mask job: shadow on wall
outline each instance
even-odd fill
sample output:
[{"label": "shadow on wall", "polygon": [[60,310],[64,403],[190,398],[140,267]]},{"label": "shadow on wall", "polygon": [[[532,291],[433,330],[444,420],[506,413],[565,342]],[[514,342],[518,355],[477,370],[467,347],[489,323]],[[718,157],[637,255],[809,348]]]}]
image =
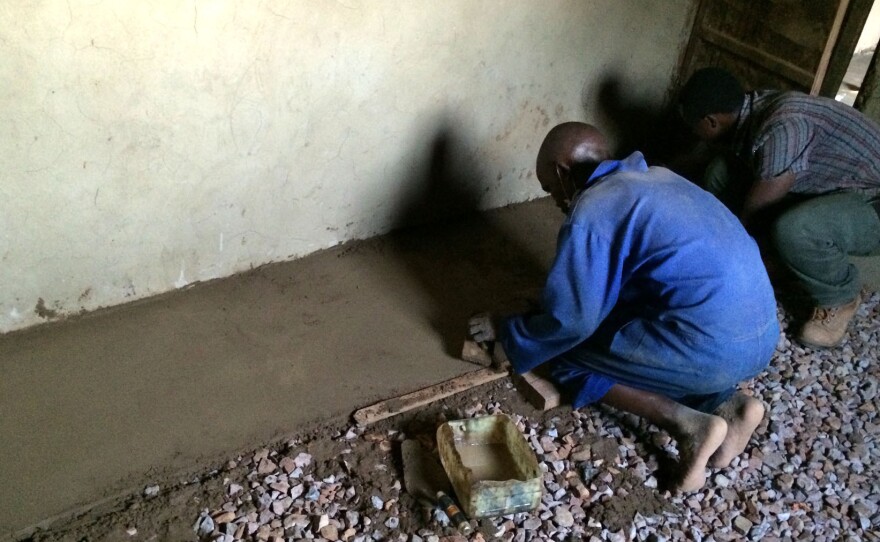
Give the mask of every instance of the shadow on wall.
[{"label": "shadow on wall", "polygon": [[477,312],[503,310],[517,299],[540,291],[547,268],[522,239],[488,214],[478,212],[482,196],[491,184],[474,145],[469,143],[448,116],[438,122],[427,142],[425,161],[413,168],[414,173],[402,183],[403,189],[394,214],[394,230],[389,238],[392,248],[391,253],[405,270],[407,275],[424,293],[425,318],[442,339],[445,352],[459,358],[466,331],[468,317]]},{"label": "shadow on wall", "polygon": [[619,74],[607,73],[596,83],[585,87],[583,95],[585,105],[593,105],[589,100],[595,100],[600,116],[599,120],[611,137],[615,138],[618,144],[615,157],[624,157],[637,150],[643,153],[649,165],[662,165],[691,180],[700,179],[708,158],[704,146],[700,145],[681,120],[675,108],[675,94],[671,95],[663,105],[646,99],[636,85],[626,81]]}]

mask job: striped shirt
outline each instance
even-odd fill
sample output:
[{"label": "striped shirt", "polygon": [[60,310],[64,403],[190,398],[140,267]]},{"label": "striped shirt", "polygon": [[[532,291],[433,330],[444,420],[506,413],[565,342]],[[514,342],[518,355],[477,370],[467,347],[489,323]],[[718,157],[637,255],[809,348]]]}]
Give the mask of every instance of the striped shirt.
[{"label": "striped shirt", "polygon": [[827,98],[810,96],[797,92],[769,91],[747,92],[734,133],[734,150],[753,172],[756,179],[767,180],[788,172],[794,173],[796,180],[790,192],[816,195],[844,191],[856,191],[872,196],[880,195],[880,126],[854,108]]}]

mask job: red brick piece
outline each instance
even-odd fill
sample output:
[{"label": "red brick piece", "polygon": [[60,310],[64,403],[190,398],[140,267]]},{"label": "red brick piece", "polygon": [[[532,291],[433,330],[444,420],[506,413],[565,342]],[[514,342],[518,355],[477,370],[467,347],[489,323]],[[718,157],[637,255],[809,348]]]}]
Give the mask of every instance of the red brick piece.
[{"label": "red brick piece", "polygon": [[488,367],[492,365],[492,356],[488,349],[483,347],[475,341],[469,339],[464,341],[461,356],[462,360],[479,365],[484,367]]},{"label": "red brick piece", "polygon": [[559,406],[562,402],[561,394],[557,388],[545,375],[531,371],[521,375],[517,375],[515,379],[515,384],[519,392],[536,408],[545,411]]}]

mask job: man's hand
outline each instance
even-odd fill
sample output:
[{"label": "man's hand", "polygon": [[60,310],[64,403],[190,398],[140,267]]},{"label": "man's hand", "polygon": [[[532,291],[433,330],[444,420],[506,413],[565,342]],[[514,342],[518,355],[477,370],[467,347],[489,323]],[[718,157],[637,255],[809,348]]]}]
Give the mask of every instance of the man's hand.
[{"label": "man's hand", "polygon": [[497,370],[507,370],[511,367],[511,363],[501,343],[495,343],[492,354],[492,367]]},{"label": "man's hand", "polygon": [[757,213],[782,200],[789,192],[794,185],[795,179],[795,175],[789,171],[771,179],[758,180],[753,184],[746,197],[741,214],[740,218],[743,224],[748,226]]},{"label": "man's hand", "polygon": [[470,317],[468,324],[468,333],[471,338],[477,342],[481,342],[495,341],[497,337],[497,324],[493,316],[489,313],[481,313]]}]

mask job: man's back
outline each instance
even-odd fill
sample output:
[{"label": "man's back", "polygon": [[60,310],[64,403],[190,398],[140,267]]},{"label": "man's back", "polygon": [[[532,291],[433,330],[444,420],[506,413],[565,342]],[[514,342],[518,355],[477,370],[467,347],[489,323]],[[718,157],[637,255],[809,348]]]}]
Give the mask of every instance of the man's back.
[{"label": "man's back", "polygon": [[641,155],[635,154],[623,161],[624,167],[594,181],[578,199],[566,226],[580,241],[588,259],[598,255],[588,253],[600,245],[607,245],[609,262],[603,264],[618,280],[618,303],[609,315],[609,330],[632,318],[652,320],[676,333],[684,332],[701,339],[722,340],[758,335],[776,320],[775,299],[757,247],[736,218],[712,195],[664,168],[625,167],[641,160]]},{"label": "man's back", "polygon": [[758,91],[747,94],[741,115],[742,119],[735,135],[736,151],[749,163],[757,179],[771,179],[787,171],[795,173],[795,182],[791,192],[807,194],[823,194],[842,189],[854,190],[876,195],[880,190],[880,126],[853,108],[828,98],[810,96],[798,92]]}]

